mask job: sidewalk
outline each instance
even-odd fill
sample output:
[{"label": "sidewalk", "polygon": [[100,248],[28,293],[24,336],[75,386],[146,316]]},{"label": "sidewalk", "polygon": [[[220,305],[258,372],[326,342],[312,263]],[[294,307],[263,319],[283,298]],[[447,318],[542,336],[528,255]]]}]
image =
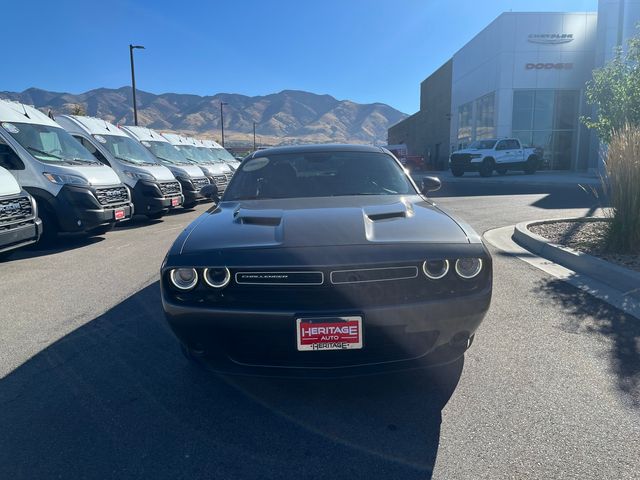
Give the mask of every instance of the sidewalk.
[{"label": "sidewalk", "polygon": [[527,175],[520,172],[510,172],[502,176],[495,173],[490,177],[483,178],[476,172],[466,172],[463,177],[454,177],[449,169],[446,171],[418,172],[412,172],[412,175],[417,181],[424,176],[437,176],[442,182],[451,183],[513,184],[532,185],[575,185],[579,184],[585,186],[599,186],[601,182],[599,177],[594,174],[586,172],[573,172],[541,171],[531,175]]}]

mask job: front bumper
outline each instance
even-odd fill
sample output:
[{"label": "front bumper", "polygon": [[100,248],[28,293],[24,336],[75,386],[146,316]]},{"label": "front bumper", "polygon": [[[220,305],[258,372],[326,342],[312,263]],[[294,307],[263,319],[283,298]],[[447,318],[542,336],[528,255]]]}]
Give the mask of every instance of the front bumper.
[{"label": "front bumper", "polygon": [[[432,300],[404,304],[373,306],[341,310],[320,310],[296,311],[283,309],[263,310],[236,308],[217,308],[183,305],[163,292],[163,305],[167,321],[181,343],[191,349],[204,352],[203,361],[214,370],[231,373],[246,373],[272,375],[300,375],[341,376],[420,367],[451,362],[464,353],[489,308],[491,297],[490,285],[482,291],[454,299]],[[301,352],[297,350],[295,320],[302,317],[362,315],[363,348],[359,350]]]},{"label": "front bumper", "polygon": [[[161,191],[158,183],[154,182],[139,180],[132,190],[132,197],[135,208],[135,213],[143,215],[153,215],[162,212],[166,212],[170,209],[182,205],[184,200],[182,195],[176,195],[173,197],[165,197]],[[172,199],[176,198],[179,203],[176,205],[172,205]]]},{"label": "front bumper", "polygon": [[24,225],[18,226],[10,229],[0,230],[0,253],[1,253],[28,245],[38,241],[42,232],[42,222],[38,217],[37,219],[24,222]]},{"label": "front bumper", "polygon": [[[133,205],[129,199],[116,203],[104,205],[100,204],[93,188],[80,187],[68,185],[64,185],[58,194],[51,199],[61,232],[84,232],[112,223],[116,223],[130,219],[134,211]],[[124,214],[122,218],[116,220],[116,211],[122,211]]]},{"label": "front bumper", "polygon": [[181,185],[184,200],[183,201],[183,206],[188,207],[193,206],[200,201],[204,199],[199,190],[195,187],[191,181],[186,181],[182,179],[178,179]]}]

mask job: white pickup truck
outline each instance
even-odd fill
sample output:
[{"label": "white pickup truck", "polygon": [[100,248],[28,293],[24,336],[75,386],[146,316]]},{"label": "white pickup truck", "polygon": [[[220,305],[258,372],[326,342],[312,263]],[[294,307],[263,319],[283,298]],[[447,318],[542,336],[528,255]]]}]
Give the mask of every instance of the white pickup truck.
[{"label": "white pickup truck", "polygon": [[523,148],[519,140],[515,138],[504,138],[500,139],[489,139],[473,141],[466,149],[456,151],[451,154],[449,165],[453,175],[460,178],[466,172],[479,172],[480,176],[485,177],[491,176],[495,170],[500,175],[506,174],[508,170],[516,170],[523,171],[527,174],[534,174],[539,167],[541,156],[536,148]]}]

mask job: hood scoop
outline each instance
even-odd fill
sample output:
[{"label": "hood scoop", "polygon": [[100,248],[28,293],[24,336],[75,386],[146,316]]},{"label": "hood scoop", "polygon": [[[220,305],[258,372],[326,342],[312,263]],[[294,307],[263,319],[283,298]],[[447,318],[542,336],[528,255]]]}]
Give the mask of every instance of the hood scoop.
[{"label": "hood scoop", "polygon": [[237,223],[249,225],[276,226],[280,225],[282,218],[282,210],[255,210],[240,208],[234,212],[234,221]]},{"label": "hood scoop", "polygon": [[374,222],[386,220],[397,219],[412,217],[414,213],[412,205],[403,201],[387,205],[378,205],[365,207],[363,211],[368,220]]}]

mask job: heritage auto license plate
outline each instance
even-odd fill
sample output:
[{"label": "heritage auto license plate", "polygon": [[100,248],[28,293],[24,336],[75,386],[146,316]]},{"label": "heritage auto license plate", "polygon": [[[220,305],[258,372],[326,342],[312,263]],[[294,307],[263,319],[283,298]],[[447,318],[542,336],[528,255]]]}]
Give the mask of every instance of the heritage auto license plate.
[{"label": "heritage auto license plate", "polygon": [[115,221],[116,220],[120,220],[125,218],[125,210],[123,209],[116,209],[114,212]]},{"label": "heritage auto license plate", "polygon": [[171,206],[174,207],[179,205],[179,198],[172,198],[171,201]]},{"label": "heritage auto license plate", "polygon": [[299,318],[296,320],[297,346],[298,351],[346,350],[347,349],[360,349],[363,347],[362,336],[362,317],[358,316],[340,317]]}]

